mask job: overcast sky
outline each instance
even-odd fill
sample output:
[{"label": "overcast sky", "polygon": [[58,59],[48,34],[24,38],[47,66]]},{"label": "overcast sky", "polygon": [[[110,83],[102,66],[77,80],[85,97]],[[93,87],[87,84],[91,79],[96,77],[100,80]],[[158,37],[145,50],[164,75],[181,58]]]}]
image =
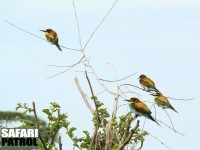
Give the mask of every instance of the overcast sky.
[{"label": "overcast sky", "polygon": [[[190,149],[195,150],[200,149],[199,142],[199,125],[200,127],[199,106],[200,90],[198,86],[200,82],[200,4],[200,0],[119,0],[111,13],[96,33],[90,42],[86,50],[86,54],[90,59],[97,73],[101,78],[115,80],[115,72],[106,62],[112,63],[117,70],[118,77],[121,78],[136,72],[138,73],[134,76],[123,82],[127,83],[131,83],[139,86],[137,77],[141,74],[145,74],[154,80],[157,86],[165,95],[176,98],[195,98],[195,101],[180,101],[170,100],[171,103],[180,114],[175,113],[171,110],[167,110],[174,124],[175,129],[186,135],[185,137],[175,133],[165,126],[160,127],[148,120],[144,129],[161,140],[172,150],[186,150]],[[28,103],[30,106],[32,101],[35,101],[38,113],[41,118],[45,119],[45,115],[41,113],[41,109],[49,107],[49,102],[54,101],[60,104],[62,108],[62,112],[66,112],[69,117],[72,126],[76,126],[78,129],[77,134],[81,136],[81,131],[87,129],[92,132],[91,120],[92,116],[89,111],[85,106],[73,80],[74,76],[77,76],[86,94],[90,97],[89,89],[84,74],[76,71],[83,71],[84,67],[81,65],[61,75],[51,79],[46,78],[63,70],[62,68],[54,68],[46,66],[51,64],[56,65],[69,65],[77,62],[81,56],[80,52],[75,52],[64,49],[62,53],[54,46],[46,42],[19,30],[6,23],[5,19],[26,30],[43,38],[44,34],[38,30],[49,28],[56,30],[59,36],[59,41],[61,45],[73,48],[80,48],[79,43],[75,17],[73,9],[72,0],[1,0],[0,11],[0,29],[1,37],[0,60],[1,75],[0,82],[0,99],[1,103],[0,108],[1,111],[7,110],[14,111],[17,103]],[[81,35],[83,44],[87,41],[92,32],[110,8],[114,1],[112,0],[82,0],[80,1],[76,0],[77,11],[79,19]],[[163,145],[150,136],[148,136],[145,141],[143,150],[147,150],[152,149],[156,150],[167,149]],[[103,94],[98,97],[108,108],[111,113],[112,110],[113,100],[111,96],[107,94]],[[157,118],[170,125],[168,118],[161,108],[157,108]],[[64,131],[62,134],[64,149],[72,149],[70,138],[66,138]],[[140,94],[143,101],[149,101],[153,102],[153,98],[146,93],[136,89],[134,90]],[[93,75],[89,74],[96,94],[103,89],[94,79]],[[127,106],[120,107],[119,114],[125,114],[128,110]],[[115,90],[115,85],[104,83],[109,87]],[[140,118],[142,126],[144,118]],[[125,103],[120,100],[120,105]],[[128,96],[137,96],[133,94]],[[152,105],[147,103],[149,107]]]}]

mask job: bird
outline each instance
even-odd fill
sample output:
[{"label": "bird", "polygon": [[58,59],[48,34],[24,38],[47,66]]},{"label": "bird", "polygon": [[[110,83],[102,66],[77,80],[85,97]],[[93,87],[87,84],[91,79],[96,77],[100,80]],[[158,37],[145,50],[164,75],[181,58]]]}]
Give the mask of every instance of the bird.
[{"label": "bird", "polygon": [[145,91],[150,92],[148,91],[153,91],[158,92],[158,90],[155,85],[154,81],[147,77],[146,75],[142,74],[141,74],[138,79],[139,79],[140,86],[141,85],[144,89]]},{"label": "bird", "polygon": [[47,41],[54,45],[56,45],[58,49],[62,52],[62,50],[59,45],[58,42],[58,38],[57,34],[54,30],[50,29],[45,29],[47,30],[39,30],[43,32],[44,32],[44,33],[46,37]]},{"label": "bird", "polygon": [[170,103],[168,99],[167,100],[167,96],[166,98],[161,92],[159,92],[155,94],[150,94],[154,96],[155,103],[160,107],[162,107],[164,109],[171,109],[177,113],[178,113]]},{"label": "bird", "polygon": [[138,98],[133,97],[128,100],[124,100],[127,101],[131,112],[132,113],[138,116],[142,116],[151,120],[158,124],[160,127],[160,124],[151,116],[151,112],[145,103],[141,102]]}]

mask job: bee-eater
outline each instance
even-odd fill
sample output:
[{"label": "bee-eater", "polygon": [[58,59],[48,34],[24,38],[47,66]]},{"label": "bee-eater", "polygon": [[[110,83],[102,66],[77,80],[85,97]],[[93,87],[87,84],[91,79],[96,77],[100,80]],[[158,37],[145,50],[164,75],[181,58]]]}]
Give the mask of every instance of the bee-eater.
[{"label": "bee-eater", "polygon": [[144,90],[148,92],[151,91],[156,91],[157,92],[158,91],[156,87],[154,82],[152,81],[154,80],[152,80],[145,75],[143,74],[141,75],[140,75],[138,79],[139,79],[140,86],[141,85],[144,89]]},{"label": "bee-eater", "polygon": [[136,114],[138,116],[143,116],[155,122],[159,125],[161,125],[151,116],[151,112],[145,103],[141,102],[138,98],[133,98],[135,97],[131,98],[129,99],[131,100],[124,100],[127,101],[131,112],[132,113]]},{"label": "bee-eater", "polygon": [[43,32],[44,32],[44,33],[46,37],[47,41],[54,45],[56,45],[58,49],[62,52],[62,50],[59,45],[58,42],[58,38],[57,34],[54,30],[50,29],[45,29],[47,30],[39,30]]},{"label": "bee-eater", "polygon": [[168,97],[166,97],[160,92],[159,92],[155,94],[150,94],[154,96],[155,103],[160,107],[162,107],[164,109],[171,109],[176,112],[178,113],[174,108],[173,106],[172,108],[172,106],[167,98]]}]

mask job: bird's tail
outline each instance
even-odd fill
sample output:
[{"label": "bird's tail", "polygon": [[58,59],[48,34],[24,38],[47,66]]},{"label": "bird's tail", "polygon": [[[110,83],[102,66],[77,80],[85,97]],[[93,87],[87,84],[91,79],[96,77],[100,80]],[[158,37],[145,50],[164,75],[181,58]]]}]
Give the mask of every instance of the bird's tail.
[{"label": "bird's tail", "polygon": [[162,126],[149,114],[148,113],[147,118],[153,121],[160,126]]},{"label": "bird's tail", "polygon": [[179,114],[175,109],[175,108],[170,105],[169,108],[173,110],[174,111]]},{"label": "bird's tail", "polygon": [[62,50],[59,45],[57,41],[55,44],[60,51],[62,52]]},{"label": "bird's tail", "polygon": [[58,44],[56,44],[57,48],[62,52],[62,50]]}]

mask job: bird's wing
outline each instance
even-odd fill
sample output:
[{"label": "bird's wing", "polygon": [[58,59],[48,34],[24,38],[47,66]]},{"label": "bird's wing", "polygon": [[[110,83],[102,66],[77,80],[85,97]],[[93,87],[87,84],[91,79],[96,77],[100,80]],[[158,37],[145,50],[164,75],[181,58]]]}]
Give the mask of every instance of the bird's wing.
[{"label": "bird's wing", "polygon": [[55,39],[56,35],[55,37],[54,32],[48,34],[49,38],[54,39]]},{"label": "bird's wing", "polygon": [[144,85],[155,87],[155,83],[149,78],[145,78],[143,79]]},{"label": "bird's wing", "polygon": [[47,34],[46,36],[45,34],[47,41],[51,42],[52,38],[53,37],[51,37]]},{"label": "bird's wing", "polygon": [[164,105],[169,106],[171,105],[169,101],[165,96],[161,96],[160,99]]},{"label": "bird's wing", "polygon": [[161,106],[165,106],[170,102],[167,100],[168,99],[162,96],[159,96],[155,98],[156,103]]},{"label": "bird's wing", "polygon": [[55,32],[50,32],[49,36],[53,39],[57,39],[58,37],[57,38],[57,33]]},{"label": "bird's wing", "polygon": [[140,103],[136,103],[135,102],[134,107],[137,112],[144,113],[146,112],[151,114],[151,112],[146,105],[147,104],[145,104],[141,102]]}]

